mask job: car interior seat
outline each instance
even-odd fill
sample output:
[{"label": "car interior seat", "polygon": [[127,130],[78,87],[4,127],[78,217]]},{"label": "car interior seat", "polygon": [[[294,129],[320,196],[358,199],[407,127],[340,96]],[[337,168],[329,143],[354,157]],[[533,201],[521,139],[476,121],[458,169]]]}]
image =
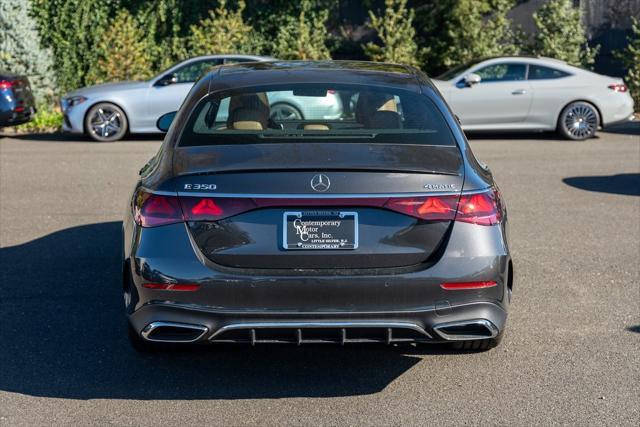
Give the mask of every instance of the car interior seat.
[{"label": "car interior seat", "polygon": [[246,130],[263,130],[267,128],[270,114],[270,110],[267,96],[263,93],[241,95],[231,96],[229,103],[229,113],[227,123],[227,129]]}]

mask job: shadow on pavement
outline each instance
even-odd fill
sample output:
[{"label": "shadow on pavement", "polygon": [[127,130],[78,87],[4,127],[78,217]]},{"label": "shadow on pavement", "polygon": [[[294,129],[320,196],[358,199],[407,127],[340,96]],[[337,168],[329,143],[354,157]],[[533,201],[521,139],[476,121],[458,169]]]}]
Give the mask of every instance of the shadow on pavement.
[{"label": "shadow on pavement", "polygon": [[640,119],[632,122],[631,121],[619,124],[608,126],[605,130],[605,132],[610,133],[622,134],[631,135],[640,135]]},{"label": "shadow on pavement", "polygon": [[[127,340],[120,280],[121,222],[108,222],[75,227],[59,231],[20,245],[0,249],[0,390],[36,396],[78,399],[110,398],[121,399],[221,399],[346,396],[376,393],[420,361],[421,349],[406,347],[362,346],[353,347],[325,346],[203,347],[198,350],[147,355],[139,355],[130,348]],[[436,354],[447,350],[429,347],[429,351]]]},{"label": "shadow on pavement", "polygon": [[[103,144],[111,144],[108,142],[101,142],[95,141],[87,136],[60,132],[54,132],[52,133],[24,134],[16,134],[4,133],[0,134],[0,137],[4,137],[13,139],[29,141],[56,142],[73,142],[80,143]],[[135,141],[156,141],[164,139],[164,134],[129,134],[120,142]]]},{"label": "shadow on pavement", "polygon": [[636,333],[640,333],[640,325],[636,325],[627,328],[628,331]]},{"label": "shadow on pavement", "polygon": [[563,178],[563,182],[570,186],[584,190],[591,191],[625,195],[640,196],[640,173],[630,173],[607,176],[584,176]]}]

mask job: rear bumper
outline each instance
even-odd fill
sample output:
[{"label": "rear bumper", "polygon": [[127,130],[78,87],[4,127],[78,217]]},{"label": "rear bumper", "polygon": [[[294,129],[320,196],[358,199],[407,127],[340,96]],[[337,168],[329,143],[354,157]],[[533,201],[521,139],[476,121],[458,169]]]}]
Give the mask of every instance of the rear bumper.
[{"label": "rear bumper", "polygon": [[[226,312],[213,310],[207,307],[182,306],[168,303],[148,304],[130,316],[131,325],[147,340],[161,342],[216,343],[292,343],[296,344],[330,342],[336,343],[369,342],[393,343],[400,342],[430,342],[434,343],[468,339],[489,338],[495,337],[505,327],[507,316],[506,310],[497,303],[477,302],[456,306],[449,306],[421,311],[375,313],[307,313],[273,312],[269,313],[249,312]],[[163,334],[163,326],[188,328],[194,332],[180,336]],[[465,325],[473,325],[472,331],[454,328]]]},{"label": "rear bumper", "polygon": [[[273,341],[307,342],[308,329],[322,329],[336,333],[330,341],[342,342],[343,328],[348,340],[351,331],[358,337],[362,329],[372,330],[372,340],[394,342],[396,325],[401,337],[410,335],[413,341],[439,342],[447,339],[435,329],[438,325],[473,320],[487,321],[496,334],[504,328],[510,290],[510,261],[504,227],[455,223],[445,249],[436,262],[422,269],[390,273],[383,270],[368,274],[322,274],[322,269],[308,274],[275,275],[217,268],[201,254],[189,237],[185,223],[152,228],[137,227],[133,221],[125,220],[125,242],[132,242],[130,247],[125,246],[126,274],[132,278],[125,285],[125,299],[131,325],[140,335],[156,321],[190,325],[205,331],[201,334],[194,332],[187,341],[210,342],[212,337],[220,337],[221,330],[240,329],[232,342],[261,342],[261,333],[268,329],[268,335],[279,337]],[[183,283],[197,283],[201,288],[194,292],[177,292],[144,288],[142,284],[148,282]],[[494,281],[498,284],[489,288],[459,291],[449,291],[441,288],[441,282]],[[392,328],[391,340],[386,333]],[[361,324],[371,322],[371,327]]]}]

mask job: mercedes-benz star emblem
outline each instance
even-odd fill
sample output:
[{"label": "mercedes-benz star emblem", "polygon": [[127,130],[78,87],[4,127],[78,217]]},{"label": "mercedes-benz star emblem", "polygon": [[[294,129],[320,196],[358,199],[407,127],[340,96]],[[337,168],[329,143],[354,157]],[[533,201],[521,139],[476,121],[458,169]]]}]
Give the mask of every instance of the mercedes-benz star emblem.
[{"label": "mercedes-benz star emblem", "polygon": [[327,175],[322,174],[318,174],[314,176],[313,177],[310,182],[312,189],[318,192],[324,192],[328,190],[330,186],[330,180]]}]

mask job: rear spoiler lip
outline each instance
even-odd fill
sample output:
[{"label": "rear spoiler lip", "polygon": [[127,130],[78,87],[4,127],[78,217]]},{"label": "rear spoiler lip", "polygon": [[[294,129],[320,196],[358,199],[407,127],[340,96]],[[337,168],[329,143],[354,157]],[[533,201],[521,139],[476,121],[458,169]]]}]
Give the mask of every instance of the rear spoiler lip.
[{"label": "rear spoiler lip", "polygon": [[216,175],[242,173],[277,172],[364,172],[397,173],[403,173],[426,174],[435,175],[464,176],[461,171],[454,172],[449,170],[429,170],[423,169],[401,168],[396,167],[394,168],[382,167],[378,168],[372,167],[355,167],[349,168],[341,167],[331,168],[323,167],[317,168],[309,167],[279,168],[275,169],[266,167],[262,168],[250,167],[248,168],[241,168],[214,170],[188,171],[181,173],[175,174],[174,178],[190,176]]},{"label": "rear spoiler lip", "polygon": [[402,193],[372,193],[342,194],[310,194],[305,193],[297,194],[274,194],[236,193],[195,192],[183,192],[151,190],[146,189],[144,190],[156,195],[187,197],[235,198],[272,199],[283,199],[287,198],[300,199],[322,199],[361,198],[365,199],[374,198],[386,198],[438,196],[461,195],[477,194],[486,192],[492,190],[492,186],[481,189],[450,191],[433,191]]}]

